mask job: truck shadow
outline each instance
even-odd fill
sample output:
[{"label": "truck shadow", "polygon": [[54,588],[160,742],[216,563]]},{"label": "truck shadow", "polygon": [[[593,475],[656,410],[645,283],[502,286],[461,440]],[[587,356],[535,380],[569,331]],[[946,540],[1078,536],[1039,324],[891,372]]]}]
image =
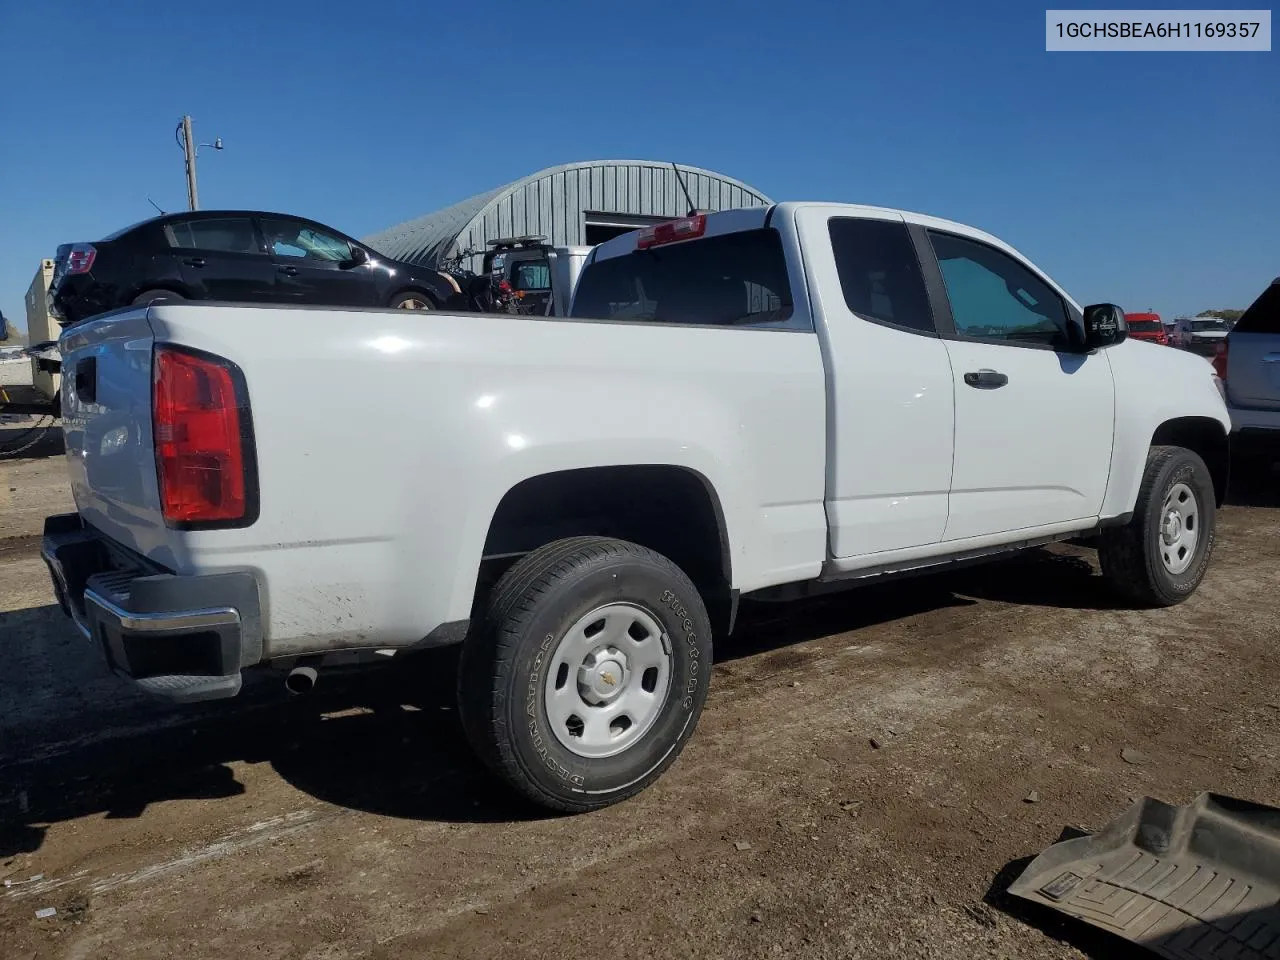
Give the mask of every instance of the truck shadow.
[{"label": "truck shadow", "polygon": [[1228,494],[1226,501],[1227,506],[1280,507],[1280,443],[1268,444],[1243,445],[1233,456]]},{"label": "truck shadow", "polygon": [[30,423],[17,425],[0,420],[0,459],[41,459],[62,456],[65,452],[65,438],[60,424],[48,417],[32,419]]},{"label": "truck shadow", "polygon": [[[178,799],[228,797],[244,792],[231,763],[268,764],[289,784],[323,802],[397,818],[471,822],[507,821],[548,816],[511,796],[484,771],[467,746],[457,714],[454,687],[456,650],[429,651],[361,673],[324,674],[314,693],[304,698],[287,698],[280,674],[259,674],[236,699],[182,708],[139,699],[126,684],[108,674],[98,651],[75,635],[54,606],[0,614],[0,637],[12,638],[25,653],[11,657],[0,648],[0,672],[6,687],[0,717],[0,858],[40,849],[49,825],[88,816],[140,817],[152,803]],[[1036,551],[994,566],[859,588],[851,593],[783,604],[744,604],[737,635],[717,647],[717,658],[726,663],[759,654],[785,658],[788,646],[949,608],[971,606],[982,600],[1083,609],[1110,606],[1110,597],[1083,556]],[[74,678],[51,689],[50,676]]]}]

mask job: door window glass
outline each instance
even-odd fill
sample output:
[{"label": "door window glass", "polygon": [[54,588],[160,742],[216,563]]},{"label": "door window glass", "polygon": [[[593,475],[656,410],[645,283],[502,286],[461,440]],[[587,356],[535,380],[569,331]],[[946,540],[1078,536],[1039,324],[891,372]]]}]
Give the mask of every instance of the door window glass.
[{"label": "door window glass", "polygon": [[247,218],[213,218],[171,223],[164,229],[172,247],[229,253],[260,254],[261,250],[258,245],[251,220]]},{"label": "door window glass", "polygon": [[276,219],[262,219],[268,249],[275,256],[311,259],[332,262],[345,262],[351,260],[351,247],[347,241],[302,222]]},{"label": "door window glass", "polygon": [[829,232],[844,298],[850,310],[863,318],[929,333],[936,331],[920,265],[905,224],[893,221],[851,218],[832,218],[829,222]]},{"label": "door window glass", "polygon": [[978,242],[948,234],[929,232],[945,283],[957,333],[962,337],[1048,346],[1057,349],[1068,349],[1071,345],[1069,322],[1063,300],[1029,269],[1008,255]]},{"label": "door window glass", "polygon": [[1276,280],[1246,311],[1239,320],[1234,329],[1241,333],[1253,333],[1280,334],[1280,280]]}]

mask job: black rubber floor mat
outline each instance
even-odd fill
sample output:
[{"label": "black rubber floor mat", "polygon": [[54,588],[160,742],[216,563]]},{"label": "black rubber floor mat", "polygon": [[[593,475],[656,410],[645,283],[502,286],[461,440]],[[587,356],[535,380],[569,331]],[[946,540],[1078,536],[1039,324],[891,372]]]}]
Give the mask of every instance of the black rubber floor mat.
[{"label": "black rubber floor mat", "polygon": [[1205,792],[1184,808],[1145,798],[1098,833],[1056,843],[1038,856],[1008,889],[1010,893],[1061,912],[1118,935],[1171,960],[1231,960],[1280,959],[1280,809]]}]

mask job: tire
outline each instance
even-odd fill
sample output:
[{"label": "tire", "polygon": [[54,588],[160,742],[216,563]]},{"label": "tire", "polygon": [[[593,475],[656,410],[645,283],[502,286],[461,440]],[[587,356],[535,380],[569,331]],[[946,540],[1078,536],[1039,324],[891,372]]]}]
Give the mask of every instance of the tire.
[{"label": "tire", "polygon": [[146,290],[137,295],[131,302],[132,305],[147,305],[156,302],[171,301],[183,301],[187,299],[179,294],[169,290],[163,289]]},{"label": "tire", "polygon": [[[1145,606],[1166,607],[1181,603],[1197,589],[1207,570],[1216,535],[1215,492],[1210,474],[1201,457],[1186,448],[1158,445],[1150,450],[1132,518],[1126,525],[1101,531],[1098,555],[1104,576],[1119,593]],[[1166,509],[1177,512],[1177,521],[1171,521]],[[1190,532],[1195,534],[1192,544],[1185,539]],[[1179,538],[1171,544],[1168,537],[1176,533]]]},{"label": "tire", "polygon": [[430,296],[421,292],[412,290],[399,293],[392,297],[388,307],[395,309],[418,310],[430,310],[435,309],[434,304]]},{"label": "tire", "polygon": [[631,542],[582,536],[555,542],[524,556],[497,583],[477,627],[463,644],[458,673],[459,711],[468,740],[486,766],[521,795],[543,807],[567,813],[603,808],[641,792],[675,760],[694,730],[707,694],[712,656],[711,626],[701,597],[687,576],[667,558]]}]

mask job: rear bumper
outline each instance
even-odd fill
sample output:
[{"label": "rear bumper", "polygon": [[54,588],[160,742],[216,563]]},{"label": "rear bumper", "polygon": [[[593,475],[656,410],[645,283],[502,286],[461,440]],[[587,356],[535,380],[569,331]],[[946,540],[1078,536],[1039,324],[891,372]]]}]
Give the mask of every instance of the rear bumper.
[{"label": "rear bumper", "polygon": [[1235,406],[1228,402],[1228,408],[1231,418],[1233,432],[1248,431],[1280,431],[1280,409],[1259,409]]},{"label": "rear bumper", "polygon": [[129,554],[83,523],[77,513],[46,518],[42,550],[60,606],[85,637],[101,647],[111,669],[149,693],[174,702],[192,702],[234,696],[241,688],[241,671],[262,658],[262,623],[258,584],[252,573],[236,572],[196,576],[175,576]]}]

